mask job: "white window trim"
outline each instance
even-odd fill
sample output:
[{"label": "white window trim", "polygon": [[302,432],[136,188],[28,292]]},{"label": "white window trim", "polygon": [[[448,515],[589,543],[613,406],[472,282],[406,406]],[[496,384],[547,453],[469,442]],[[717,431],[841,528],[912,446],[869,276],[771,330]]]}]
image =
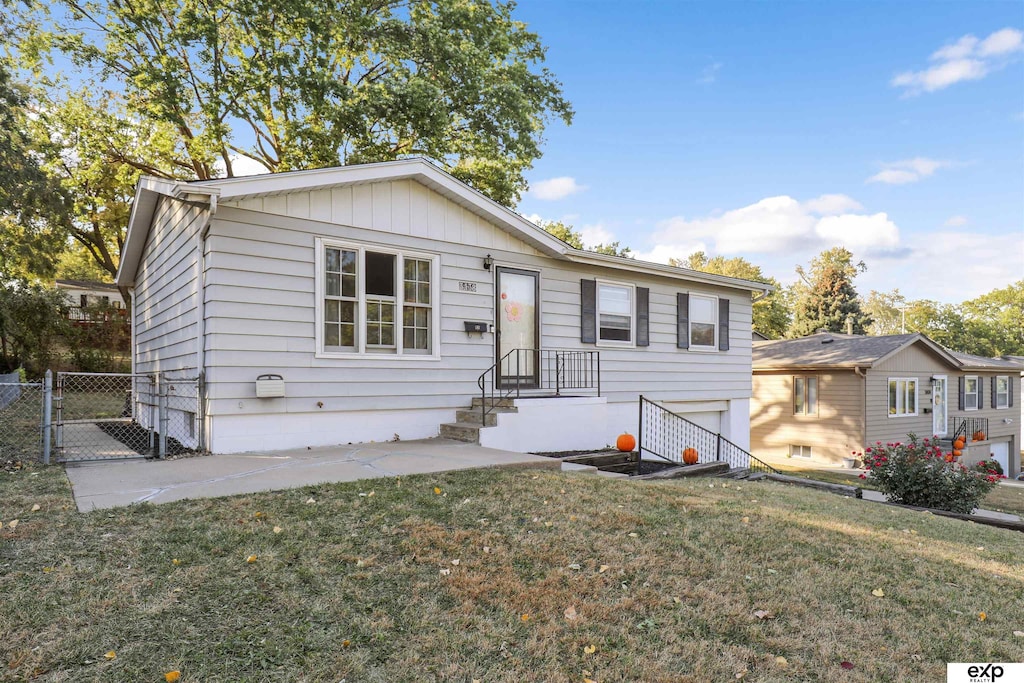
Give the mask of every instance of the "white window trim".
[{"label": "white window trim", "polygon": [[[688,350],[696,352],[709,353],[715,353],[719,352],[719,296],[701,293],[696,293],[691,291],[689,293],[689,312],[687,322]],[[710,346],[704,345],[697,345],[693,343],[692,330],[693,321],[692,312],[693,309],[692,304],[694,298],[702,298],[712,300],[714,341]]]},{"label": "white window trim", "polygon": [[[794,375],[793,381],[792,403],[795,417],[818,417],[819,392],[820,388],[817,375]],[[815,400],[812,412],[796,412],[796,385],[798,380],[804,380],[804,405],[808,405],[808,399],[807,380],[815,380],[816,387],[815,394]]]},{"label": "white window trim", "polygon": [[[921,382],[920,378],[916,377],[888,377],[886,385],[887,409],[887,414],[890,419],[896,418],[915,417],[919,415],[920,386]],[[899,382],[915,382],[914,409],[912,413],[908,412],[892,414],[888,410],[889,406],[888,402],[889,398],[889,384],[893,381],[897,381],[897,392],[899,392]]]},{"label": "white window trim", "polygon": [[[351,242],[318,236],[315,240],[315,357],[329,359],[371,359],[441,361],[440,344],[440,254],[401,249],[368,243]],[[357,271],[357,347],[355,351],[333,351],[324,349],[325,249],[329,247],[357,251],[358,266]],[[396,268],[395,353],[367,352],[366,337],[365,251],[396,255]],[[400,280],[404,275],[404,257],[430,261],[431,265],[431,354],[403,353],[404,341],[402,311],[404,286]]]},{"label": "white window trim", "polygon": [[[947,375],[943,374],[941,375],[934,375],[932,385],[934,388],[935,380],[942,380],[942,385],[944,390],[943,403],[945,412],[942,429],[934,435],[938,436],[946,436],[948,432],[949,415],[950,411],[949,404],[949,380]],[[932,409],[934,412],[934,403]],[[934,425],[934,417],[933,419],[933,427]]]},{"label": "white window trim", "polygon": [[[981,377],[977,375],[964,375],[964,411],[978,411],[982,409],[982,400]],[[969,407],[967,403],[967,395],[972,395],[976,396],[976,407]],[[975,380],[976,386],[976,392],[968,392],[967,388],[969,379]]]},{"label": "white window trim", "polygon": [[[596,340],[595,345],[601,347],[624,348],[636,348],[636,343],[637,305],[636,296],[636,285],[630,283],[600,279],[596,279],[595,297],[596,323]],[[630,290],[630,341],[602,340],[601,335],[601,326],[600,289],[602,285],[607,286],[626,288]]]},{"label": "white window trim", "polygon": [[[996,392],[994,397],[996,410],[1002,410],[1009,409],[1009,398],[1010,394],[1009,385],[1010,384],[1008,375],[1001,375],[995,377]],[[1006,392],[1002,395],[1005,396],[1005,401],[1004,405],[999,405],[999,399],[1000,393],[998,390],[1000,380],[1004,380],[1006,383]]]}]

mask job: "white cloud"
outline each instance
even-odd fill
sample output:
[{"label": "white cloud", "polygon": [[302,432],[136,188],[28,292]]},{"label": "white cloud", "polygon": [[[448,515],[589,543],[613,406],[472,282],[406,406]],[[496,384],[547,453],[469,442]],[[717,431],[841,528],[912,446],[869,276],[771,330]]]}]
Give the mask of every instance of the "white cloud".
[{"label": "white cloud", "polygon": [[962,215],[954,215],[945,221],[943,225],[945,227],[962,227],[968,224],[969,221],[967,217]]},{"label": "white cloud", "polygon": [[560,200],[566,197],[587,190],[586,186],[578,184],[573,177],[563,176],[540,181],[533,183],[528,193],[536,199],[548,201]]},{"label": "white cloud", "polygon": [[860,203],[848,196],[841,194],[826,194],[812,200],[805,201],[802,205],[808,212],[821,215],[835,215],[850,211],[860,210],[863,208]]},{"label": "white cloud", "polygon": [[714,62],[703,69],[700,76],[695,82],[699,84],[709,84],[714,83],[717,79],[718,72],[719,72],[723,65],[721,62]]},{"label": "white cloud", "polygon": [[591,248],[601,244],[609,244],[616,241],[614,234],[601,223],[585,225],[578,229],[584,245],[588,248]]},{"label": "white cloud", "polygon": [[899,229],[886,213],[878,213],[871,215],[847,214],[836,216],[825,216],[815,225],[815,233],[822,239],[833,244],[841,244],[852,250],[868,249],[878,251],[887,250],[897,247],[900,240]]},{"label": "white cloud", "polygon": [[931,176],[936,170],[953,166],[952,162],[920,157],[883,164],[883,170],[867,179],[867,183],[879,182],[889,184],[905,184],[915,182],[925,177]]},{"label": "white cloud", "polygon": [[[239,155],[231,155],[232,171],[234,177],[248,176],[266,174],[271,172],[264,165],[248,157]],[[226,167],[222,159],[217,159],[214,163],[214,168],[219,178],[224,177],[226,173]]]},{"label": "white cloud", "polygon": [[903,88],[906,96],[940,90],[962,81],[978,80],[1006,64],[1009,56],[1024,49],[1024,33],[1014,28],[1005,28],[994,32],[983,40],[969,34],[952,43],[942,47],[930,56],[930,60],[938,64],[918,71],[907,71],[897,74],[889,83],[894,87]]}]

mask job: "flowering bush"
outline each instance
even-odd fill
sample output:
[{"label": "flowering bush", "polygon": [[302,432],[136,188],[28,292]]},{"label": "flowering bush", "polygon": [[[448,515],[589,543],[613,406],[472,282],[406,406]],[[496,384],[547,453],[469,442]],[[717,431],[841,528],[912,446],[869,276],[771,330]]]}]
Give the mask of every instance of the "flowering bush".
[{"label": "flowering bush", "polygon": [[975,464],[974,469],[979,472],[988,475],[996,475],[1003,479],[1004,474],[1002,466],[998,461],[990,459],[981,461]]},{"label": "flowering bush", "polygon": [[909,443],[876,443],[875,447],[867,448],[861,456],[867,473],[860,476],[875,483],[891,502],[945,510],[965,514],[971,513],[992,489],[1000,477],[995,473],[982,472],[963,466],[951,452],[944,453],[937,442],[926,438],[920,441],[915,434],[908,434]]}]

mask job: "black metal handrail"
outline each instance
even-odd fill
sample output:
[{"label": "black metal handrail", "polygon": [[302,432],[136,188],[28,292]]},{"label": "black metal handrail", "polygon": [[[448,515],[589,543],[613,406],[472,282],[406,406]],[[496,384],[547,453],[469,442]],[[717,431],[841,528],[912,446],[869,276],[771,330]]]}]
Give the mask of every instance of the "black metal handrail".
[{"label": "black metal handrail", "polygon": [[952,435],[951,440],[955,441],[958,437],[963,437],[964,441],[969,443],[972,439],[973,435],[978,432],[983,432],[987,437],[989,433],[989,422],[988,418],[978,417],[969,417],[953,416],[949,418],[950,420],[950,427],[949,431]]},{"label": "black metal handrail", "polygon": [[582,350],[529,349],[512,349],[477,378],[481,393],[481,411],[482,419],[504,399],[513,397],[519,398],[522,390],[553,390],[557,397],[567,390],[596,390],[596,395],[601,396],[600,375],[600,355],[598,351]]},{"label": "black metal handrail", "polygon": [[717,433],[700,426],[641,395],[639,399],[640,406],[638,471],[645,452],[650,455],[672,463],[683,464],[683,450],[693,448],[697,451],[698,463],[725,461],[732,468],[743,468],[755,471],[778,473],[773,467],[753,456],[747,451]]}]

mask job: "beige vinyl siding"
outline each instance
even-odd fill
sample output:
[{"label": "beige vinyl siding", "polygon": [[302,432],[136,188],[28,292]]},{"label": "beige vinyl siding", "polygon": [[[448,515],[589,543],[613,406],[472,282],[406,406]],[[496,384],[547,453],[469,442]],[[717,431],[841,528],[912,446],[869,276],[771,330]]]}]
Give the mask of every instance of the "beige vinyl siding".
[{"label": "beige vinyl siding", "polygon": [[[751,401],[751,451],[755,456],[775,459],[788,457],[791,445],[811,446],[815,461],[835,462],[862,448],[863,420],[863,380],[852,371],[835,370],[826,372],[759,371],[753,375],[753,397]],[[817,377],[817,415],[794,415],[793,381],[797,377]]]},{"label": "beige vinyl siding", "polygon": [[[471,212],[415,182],[397,181],[318,192],[240,201],[237,208],[222,204],[214,219],[208,239],[206,358],[210,414],[256,414],[268,411],[303,412],[326,410],[367,410],[465,407],[478,392],[477,379],[494,361],[494,335],[467,335],[463,321],[494,322],[494,271],[483,270],[483,258],[489,253],[499,265],[540,271],[542,347],[600,350],[602,391],[613,402],[635,401],[639,392],[667,400],[747,399],[750,394],[751,305],[749,293],[591,267],[551,259]],[[315,357],[315,239],[319,237],[438,254],[440,273],[440,359],[367,355],[347,358]],[[580,279],[599,277],[650,287],[650,347],[634,349],[608,349],[580,343]],[[731,298],[730,352],[690,353],[676,348],[675,296],[683,290]],[[284,375],[288,396],[269,405],[254,399],[255,376],[271,371]],[[461,291],[459,282],[475,283],[477,292]]]},{"label": "beige vinyl siding", "polygon": [[[933,436],[933,415],[924,410],[932,406],[931,379],[932,375],[946,375],[948,379],[948,404],[950,417],[956,413],[957,372],[945,361],[921,343],[915,343],[867,371],[868,408],[867,415],[868,422],[867,439],[869,445],[879,441],[886,443],[907,441],[909,432],[921,438]],[[916,416],[890,417],[888,413],[888,378],[915,378],[918,383],[917,391],[918,409]]]},{"label": "beige vinyl siding", "polygon": [[135,362],[135,371],[141,373],[183,370],[195,374],[197,365],[197,287],[198,267],[196,236],[204,221],[204,210],[162,197],[154,215],[153,225],[136,278],[137,285],[134,290]]}]

